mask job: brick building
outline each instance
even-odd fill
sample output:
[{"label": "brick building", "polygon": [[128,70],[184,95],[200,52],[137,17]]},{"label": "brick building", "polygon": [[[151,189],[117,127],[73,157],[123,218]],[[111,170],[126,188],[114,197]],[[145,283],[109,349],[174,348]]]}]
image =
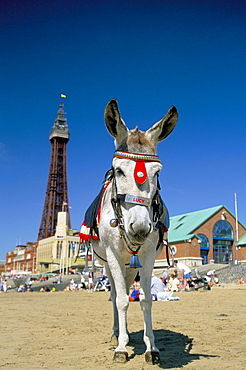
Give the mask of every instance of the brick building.
[{"label": "brick building", "polygon": [[[224,205],[219,206],[176,216],[170,218],[170,227],[168,233],[168,240],[174,254],[174,258],[180,260],[190,266],[198,266],[203,264],[212,263],[228,264],[229,263],[246,263],[246,229]],[[156,262],[156,267],[161,265],[166,259],[166,253],[163,249],[162,253],[158,258]]]},{"label": "brick building", "polygon": [[5,261],[1,260],[0,261],[0,275],[4,273],[5,271]]},{"label": "brick building", "polygon": [[16,274],[31,273],[35,273],[36,271],[36,254],[37,242],[35,243],[29,242],[25,244],[27,245],[17,245],[12,252],[7,252],[6,256],[5,271],[8,274]]}]

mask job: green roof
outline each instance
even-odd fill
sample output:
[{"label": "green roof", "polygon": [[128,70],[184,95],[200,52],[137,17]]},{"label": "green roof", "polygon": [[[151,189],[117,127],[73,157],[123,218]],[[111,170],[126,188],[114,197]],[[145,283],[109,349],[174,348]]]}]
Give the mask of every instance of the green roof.
[{"label": "green roof", "polygon": [[177,242],[178,241],[191,239],[194,235],[194,231],[203,224],[216,213],[223,208],[227,208],[222,205],[214,207],[183,214],[176,216],[170,217],[170,227],[168,233],[168,239],[169,243]]},{"label": "green roof", "polygon": [[246,233],[245,235],[241,237],[238,241],[238,245],[245,245],[246,243]]}]

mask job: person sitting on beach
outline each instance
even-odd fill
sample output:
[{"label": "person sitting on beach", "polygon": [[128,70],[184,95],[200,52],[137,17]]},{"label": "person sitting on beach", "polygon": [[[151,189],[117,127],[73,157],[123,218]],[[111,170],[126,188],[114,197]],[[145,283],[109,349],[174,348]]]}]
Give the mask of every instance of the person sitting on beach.
[{"label": "person sitting on beach", "polygon": [[70,291],[74,291],[77,290],[77,285],[75,281],[73,280],[75,279],[70,279],[69,287]]},{"label": "person sitting on beach", "polygon": [[178,291],[182,290],[182,285],[176,275],[172,274],[170,274],[172,275],[168,277],[168,288],[172,291],[178,292]]},{"label": "person sitting on beach", "polygon": [[211,270],[207,272],[207,276],[211,276],[209,277],[215,276],[215,274],[216,270]]},{"label": "person sitting on beach", "polygon": [[163,284],[166,285],[167,283],[168,278],[168,274],[167,271],[164,270],[163,272],[162,279]]},{"label": "person sitting on beach", "polygon": [[140,290],[136,289],[134,289],[131,293],[129,299],[129,301],[139,301]]},{"label": "person sitting on beach", "polygon": [[218,284],[216,282],[212,281],[212,280],[211,276],[207,275],[206,274],[205,279],[209,287],[215,286]]},{"label": "person sitting on beach", "polygon": [[214,283],[217,285],[219,285],[219,279],[216,274],[215,276],[214,274]]},{"label": "person sitting on beach", "polygon": [[6,279],[2,282],[2,286],[3,292],[5,292],[6,293],[8,289],[8,284]]},{"label": "person sitting on beach", "polygon": [[163,293],[164,291],[164,285],[161,279],[156,276],[155,275],[153,271],[151,281],[151,291],[152,299],[157,301],[159,293]]},{"label": "person sitting on beach", "polygon": [[189,290],[188,280],[189,282],[191,275],[191,269],[183,263],[182,262],[178,262],[178,260],[174,260],[174,267],[177,267],[178,269],[181,273],[181,280],[183,280],[183,289],[185,290]]},{"label": "person sitting on beach", "polygon": [[238,285],[245,284],[245,280],[241,277],[238,277],[237,285],[238,283]]},{"label": "person sitting on beach", "polygon": [[[172,297],[173,291],[171,291],[167,286],[166,288],[162,282],[162,279],[155,276],[153,272],[151,282],[151,288],[152,300],[156,301],[164,301],[175,300],[179,300],[179,298],[177,297]],[[140,296],[141,294],[141,289],[140,291]]]}]

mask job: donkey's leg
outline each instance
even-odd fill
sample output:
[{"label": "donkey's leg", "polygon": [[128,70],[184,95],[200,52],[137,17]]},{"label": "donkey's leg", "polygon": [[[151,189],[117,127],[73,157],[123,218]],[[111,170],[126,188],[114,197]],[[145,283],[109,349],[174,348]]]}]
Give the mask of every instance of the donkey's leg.
[{"label": "donkey's leg", "polygon": [[114,254],[110,248],[107,248],[107,258],[108,264],[112,277],[114,281],[116,292],[116,306],[118,311],[119,333],[118,342],[118,346],[115,350],[114,361],[125,362],[128,357],[128,353],[126,347],[128,343],[129,339],[127,331],[126,321],[127,311],[129,304],[129,298],[127,292],[125,277],[125,267],[122,261]]},{"label": "donkey's leg", "polygon": [[159,349],[155,346],[154,337],[152,326],[152,307],[151,284],[151,279],[152,271],[154,263],[148,259],[145,261],[145,265],[140,271],[140,284],[142,289],[140,295],[140,303],[144,316],[144,341],[146,345],[146,349],[145,356],[146,361],[153,364],[159,362]]},{"label": "donkey's leg", "polygon": [[113,278],[111,274],[111,272],[108,266],[109,265],[105,265],[106,273],[109,279],[111,287],[110,294],[113,307],[113,324],[111,341],[113,346],[117,347],[118,346],[119,326],[118,314],[118,310],[116,306],[116,290]]}]

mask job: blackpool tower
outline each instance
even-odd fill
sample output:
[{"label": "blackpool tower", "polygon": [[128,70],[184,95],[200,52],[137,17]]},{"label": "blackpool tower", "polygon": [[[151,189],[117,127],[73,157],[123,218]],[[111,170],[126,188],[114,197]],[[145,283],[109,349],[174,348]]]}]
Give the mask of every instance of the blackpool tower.
[{"label": "blackpool tower", "polygon": [[54,235],[56,231],[58,212],[65,211],[67,212],[68,220],[68,227],[71,228],[70,217],[70,209],[68,205],[67,167],[67,143],[68,143],[70,134],[68,130],[67,119],[64,117],[65,115],[62,102],[57,113],[57,117],[52,128],[49,138],[51,145],[51,151],[49,172],[46,193],[40,226],[38,236],[38,240],[46,238]]}]

